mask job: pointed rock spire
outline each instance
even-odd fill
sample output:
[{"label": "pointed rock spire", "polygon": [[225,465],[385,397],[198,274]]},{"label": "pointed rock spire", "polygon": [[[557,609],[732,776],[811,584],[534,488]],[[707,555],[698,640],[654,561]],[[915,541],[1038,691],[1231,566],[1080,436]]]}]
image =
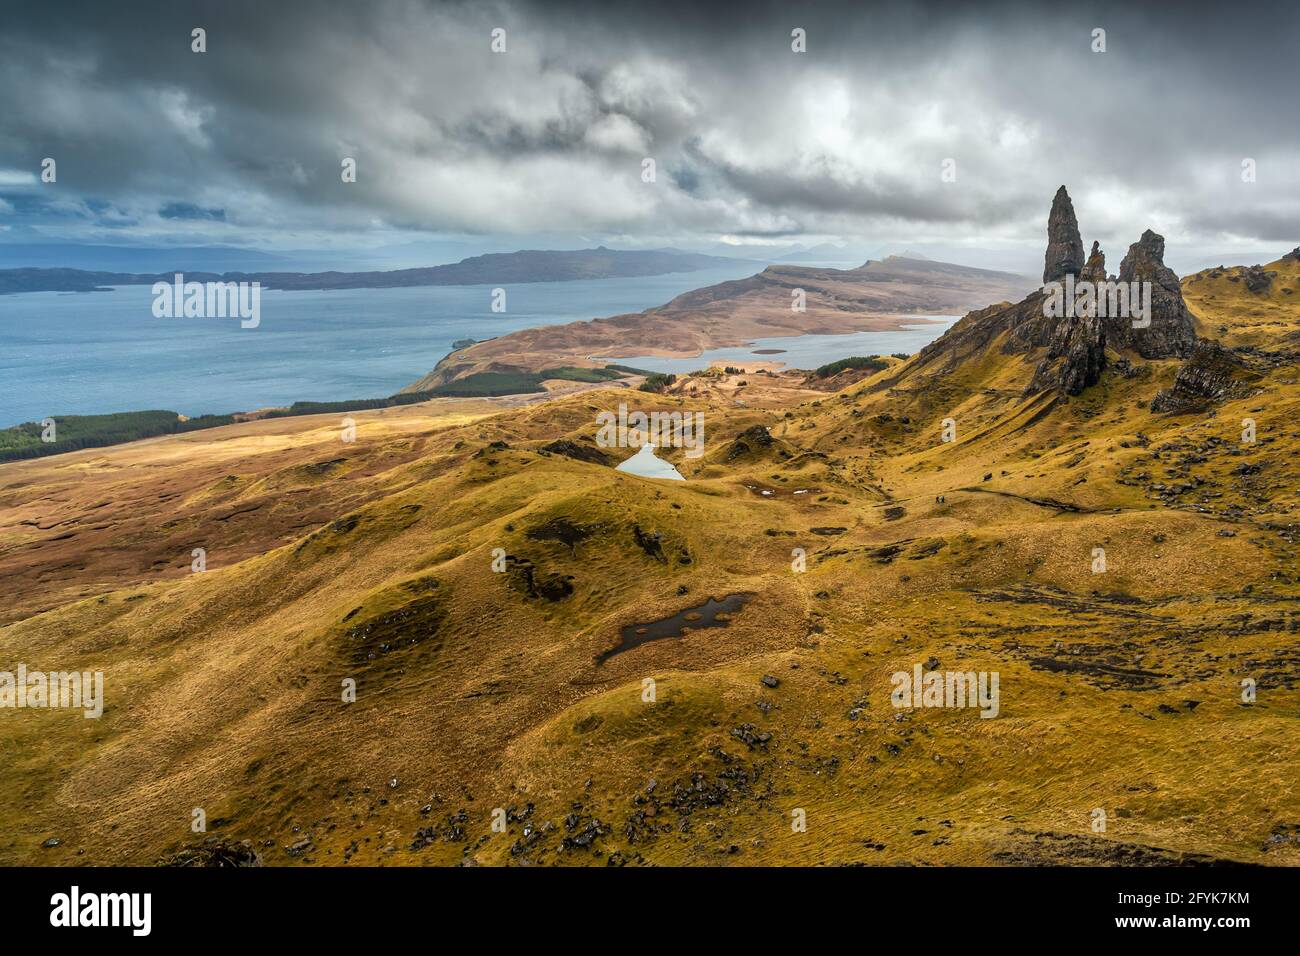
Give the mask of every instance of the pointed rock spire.
[{"label": "pointed rock spire", "polygon": [[1105,267],[1105,254],[1100,250],[1099,242],[1094,241],[1086,263],[1080,274],[1080,279],[1097,283],[1105,281],[1107,277]]},{"label": "pointed rock spire", "polygon": [[1120,273],[1120,281],[1132,281],[1140,275],[1147,277],[1159,270],[1167,270],[1163,262],[1165,243],[1164,237],[1147,228],[1136,243],[1131,245],[1127,254],[1121,262]]},{"label": "pointed rock spire", "polygon": [[1055,194],[1048,222],[1048,245],[1045,257],[1044,284],[1061,280],[1068,274],[1078,275],[1084,264],[1084,252],[1076,216],[1066,188],[1063,184]]}]

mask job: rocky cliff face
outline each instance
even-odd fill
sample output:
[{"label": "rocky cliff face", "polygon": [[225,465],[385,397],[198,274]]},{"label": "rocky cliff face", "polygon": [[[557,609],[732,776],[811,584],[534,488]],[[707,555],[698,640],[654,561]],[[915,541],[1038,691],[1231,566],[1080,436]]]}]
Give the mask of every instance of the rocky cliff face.
[{"label": "rocky cliff face", "polygon": [[1105,254],[1100,250],[1099,242],[1094,241],[1088,259],[1080,273],[1080,279],[1096,283],[1105,281],[1107,277],[1105,265]]},{"label": "rocky cliff face", "polygon": [[1191,316],[1185,304],[1177,275],[1163,263],[1165,239],[1149,229],[1132,245],[1120,265],[1119,282],[1151,282],[1151,311],[1149,328],[1134,328],[1132,321],[1124,318],[1107,318],[1108,340],[1113,347],[1132,349],[1146,359],[1185,358],[1192,353],[1197,341]]},{"label": "rocky cliff face", "polygon": [[1164,413],[1181,413],[1201,410],[1224,400],[1251,394],[1253,384],[1260,377],[1251,370],[1233,353],[1215,343],[1203,341],[1197,344],[1187,361],[1179,368],[1172,387],[1158,393],[1150,405],[1153,411]]},{"label": "rocky cliff face", "polygon": [[[1134,351],[1146,359],[1183,358],[1191,355],[1197,344],[1192,318],[1184,301],[1177,275],[1163,263],[1164,238],[1148,229],[1122,260],[1117,281],[1124,283],[1151,283],[1149,325],[1134,315],[1025,315],[1030,299],[1020,304],[1021,320],[1013,326],[1006,348],[1013,353],[1046,346],[1047,352],[1036,370],[1028,390],[1033,393],[1054,389],[1073,396],[1098,381],[1105,366],[1106,349]],[[1082,254],[1082,244],[1070,199],[1063,186],[1055,196],[1049,221],[1049,241],[1045,281],[1061,281],[1067,274],[1095,284],[1117,280],[1107,277],[1104,253],[1095,241],[1085,263]],[[1139,294],[1135,306],[1144,299]]]},{"label": "rocky cliff face", "polygon": [[1105,366],[1105,331],[1099,318],[1095,316],[1085,317],[1077,315],[1058,319],[1049,341],[1047,354],[1036,369],[1034,377],[1027,391],[1035,393],[1054,389],[1065,394],[1074,395],[1097,383]]},{"label": "rocky cliff face", "polygon": [[1077,220],[1067,189],[1063,184],[1055,195],[1048,222],[1048,246],[1046,252],[1043,279],[1044,283],[1062,280],[1067,274],[1078,275],[1084,264],[1084,253]]},{"label": "rocky cliff face", "polygon": [[[1178,276],[1163,263],[1164,238],[1149,230],[1131,247],[1121,263],[1119,277],[1107,277],[1105,255],[1096,241],[1086,259],[1072,203],[1064,186],[1054,198],[1049,218],[1044,283],[1065,283],[1066,278],[1096,284],[1107,282],[1151,283],[1149,325],[1136,315],[1099,315],[1100,309],[1050,310],[1047,290],[1037,291],[1014,305],[1000,305],[969,314],[938,340],[921,351],[917,367],[951,367],[984,350],[1005,334],[1001,350],[1007,354],[1042,354],[1026,394],[1053,391],[1072,396],[1099,381],[1105,368],[1107,350],[1133,352],[1145,359],[1188,358],[1198,346],[1192,318],[1184,301]],[[1144,298],[1139,293],[1133,306],[1140,306]]]}]

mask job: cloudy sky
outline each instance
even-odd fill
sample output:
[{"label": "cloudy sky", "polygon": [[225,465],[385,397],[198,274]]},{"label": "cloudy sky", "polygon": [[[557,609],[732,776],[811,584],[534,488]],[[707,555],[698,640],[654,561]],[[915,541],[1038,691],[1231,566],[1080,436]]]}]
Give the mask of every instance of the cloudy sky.
[{"label": "cloudy sky", "polygon": [[[442,240],[476,252],[525,246],[806,245],[829,241],[859,249],[912,248],[976,264],[1041,267],[1046,212],[1057,185],[1068,184],[1087,240],[1101,239],[1114,268],[1127,245],[1148,226],[1166,235],[1174,267],[1275,257],[1300,243],[1300,17],[1295,4],[1154,5],[1075,3],[1063,14],[1029,4],[913,4],[434,3],[427,0],[123,3],[0,0],[6,8],[0,39],[0,244],[65,242],[153,246],[222,244],[271,249],[372,250]],[[38,181],[44,157],[57,161],[57,183]],[[341,182],[343,158],[356,158],[357,183]],[[190,51],[195,26],[207,31],[207,53]],[[791,51],[793,29],[806,30],[807,53]],[[505,53],[490,49],[495,28],[505,30]],[[646,158],[656,160],[656,181],[642,181]],[[1105,52],[1093,52],[1095,29],[1105,29]],[[1242,182],[1245,160],[1254,162],[1255,182]]]}]

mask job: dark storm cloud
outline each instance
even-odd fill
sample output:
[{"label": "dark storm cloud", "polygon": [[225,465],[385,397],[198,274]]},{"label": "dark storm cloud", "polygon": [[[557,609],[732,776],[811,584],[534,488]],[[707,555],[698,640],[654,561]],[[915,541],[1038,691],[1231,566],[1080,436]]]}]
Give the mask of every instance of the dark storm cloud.
[{"label": "dark storm cloud", "polygon": [[926,169],[923,175],[899,176],[881,175],[874,182],[848,176],[843,169],[826,160],[816,160],[807,168],[794,173],[783,168],[751,169],[722,160],[712,160],[693,148],[691,154],[701,166],[706,166],[732,190],[763,206],[791,213],[805,212],[849,216],[859,215],[891,218],[905,222],[949,223],[972,222],[992,217],[1003,218],[1017,213],[1017,201],[1025,198],[1010,194],[991,195],[973,189],[947,190],[936,184],[935,170]]},{"label": "dark storm cloud", "polygon": [[[160,235],[182,227],[222,238],[393,229],[494,233],[562,232],[702,238],[720,235],[909,235],[936,240],[1037,236],[1055,186],[1069,184],[1086,237],[1127,244],[1148,225],[1185,242],[1291,241],[1300,212],[1300,130],[1293,95],[1300,21],[1292,4],[1154,7],[1089,3],[1055,13],[1042,5],[551,3],[444,4],[402,0],[374,3],[226,0],[185,4],[26,3],[7,13],[0,48],[0,216]],[[56,186],[23,182],[47,155],[59,160]],[[507,53],[491,54],[488,33],[499,25],[507,30]],[[340,183],[342,158],[357,158],[358,183]],[[193,27],[207,29],[208,53],[189,51]],[[790,30],[806,29],[808,53],[791,53]],[[1093,28],[1106,29],[1106,53],[1091,52]],[[659,164],[654,184],[640,178],[647,156]],[[1257,163],[1257,182],[1241,182],[1245,159]],[[940,178],[949,160],[956,181]]]}]

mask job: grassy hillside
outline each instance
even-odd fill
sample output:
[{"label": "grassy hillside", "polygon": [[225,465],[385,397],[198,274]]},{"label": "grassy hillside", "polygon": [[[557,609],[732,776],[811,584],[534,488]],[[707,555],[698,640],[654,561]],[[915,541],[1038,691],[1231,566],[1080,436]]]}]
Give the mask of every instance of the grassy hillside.
[{"label": "grassy hillside", "polygon": [[[1071,398],[1025,393],[1037,356],[1006,355],[997,344],[953,362],[933,353],[888,365],[832,394],[802,387],[802,375],[689,375],[660,394],[598,389],[508,411],[416,404],[356,413],[356,442],[342,443],[337,415],[246,423],[151,443],[0,467],[0,571],[19,596],[0,617],[0,659],[33,669],[103,669],[108,705],[100,721],[64,711],[0,712],[0,744],[13,781],[0,796],[0,863],[150,863],[244,840],[267,864],[993,864],[1217,861],[1300,863],[1300,796],[1293,780],[1300,655],[1300,380],[1285,336],[1273,335],[1252,393],[1192,414],[1160,415],[1151,400],[1174,380],[1179,363],[1114,360],[1098,384]],[[661,450],[688,480],[656,483],[611,468],[635,449],[604,449],[604,463],[582,459],[595,448],[596,415],[620,404],[706,414],[706,454]],[[1000,674],[1000,711],[893,707],[890,675],[916,666]],[[606,657],[628,630],[706,605],[709,598],[748,595],[724,625],[666,637]],[[1246,329],[1236,296],[1187,283],[1198,321],[1242,333],[1300,310],[1278,290]],[[191,549],[202,547],[208,570],[190,573]],[[192,810],[203,808],[208,834],[191,832]],[[1256,421],[1257,441],[1240,441],[1244,418]],[[1255,681],[1257,699],[1243,702],[1241,680]],[[1107,813],[1105,832],[1093,832],[1093,810]],[[356,702],[342,699],[344,680],[356,681]]]},{"label": "grassy hillside", "polygon": [[1231,345],[1274,347],[1287,341],[1294,347],[1300,340],[1295,318],[1300,288],[1300,258],[1292,255],[1260,267],[1224,267],[1205,270],[1185,278],[1182,283],[1184,295],[1198,322],[1198,332]]}]

